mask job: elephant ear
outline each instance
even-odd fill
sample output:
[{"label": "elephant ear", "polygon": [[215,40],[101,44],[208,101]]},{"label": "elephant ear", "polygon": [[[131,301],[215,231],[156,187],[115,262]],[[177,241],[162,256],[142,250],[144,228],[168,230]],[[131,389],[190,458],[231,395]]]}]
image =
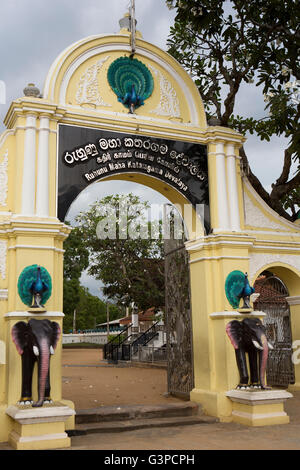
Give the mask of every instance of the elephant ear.
[{"label": "elephant ear", "polygon": [[29,327],[27,323],[20,321],[13,326],[11,331],[12,339],[16,346],[17,350],[20,355],[22,355],[24,351],[24,348],[27,346],[28,342]]},{"label": "elephant ear", "polygon": [[54,349],[55,349],[59,340],[61,334],[61,330],[60,325],[56,322],[51,322],[52,330],[53,331],[52,336],[51,343]]},{"label": "elephant ear", "polygon": [[242,323],[236,320],[233,320],[226,325],[226,332],[232,344],[235,349],[238,349],[242,340],[242,334],[243,328]]}]

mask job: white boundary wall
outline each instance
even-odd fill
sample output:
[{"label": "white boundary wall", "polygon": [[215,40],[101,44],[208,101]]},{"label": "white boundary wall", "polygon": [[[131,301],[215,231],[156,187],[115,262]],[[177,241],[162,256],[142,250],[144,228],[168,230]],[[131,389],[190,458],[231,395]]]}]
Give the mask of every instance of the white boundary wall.
[{"label": "white boundary wall", "polygon": [[[62,344],[81,343],[88,343],[101,344],[103,345],[107,343],[107,333],[102,333],[98,332],[100,333],[87,333],[67,334],[63,334],[62,343]],[[119,331],[115,332],[110,332],[110,335],[116,335],[120,333]]]}]

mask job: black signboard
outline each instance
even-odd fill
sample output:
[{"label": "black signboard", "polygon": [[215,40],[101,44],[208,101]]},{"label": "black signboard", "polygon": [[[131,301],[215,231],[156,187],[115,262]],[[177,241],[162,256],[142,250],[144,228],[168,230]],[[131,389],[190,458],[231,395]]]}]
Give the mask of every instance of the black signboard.
[{"label": "black signboard", "polygon": [[71,204],[81,191],[90,184],[110,176],[126,173],[142,173],[158,179],[171,186],[181,193],[193,206],[204,205],[204,222],[206,231],[209,231],[209,205],[207,155],[207,149],[205,145],[173,140],[169,140],[139,135],[119,133],[92,128],[63,125],[59,125],[58,166],[58,218],[63,221]]}]

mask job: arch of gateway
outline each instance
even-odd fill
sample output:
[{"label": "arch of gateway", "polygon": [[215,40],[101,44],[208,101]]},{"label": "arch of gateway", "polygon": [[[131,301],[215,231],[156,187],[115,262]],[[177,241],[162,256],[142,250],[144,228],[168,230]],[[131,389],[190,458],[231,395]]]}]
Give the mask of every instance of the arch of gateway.
[{"label": "arch of gateway", "polygon": [[[247,272],[251,286],[261,273],[267,271],[279,277],[287,287],[292,337],[300,340],[300,226],[289,222],[270,209],[255,191],[241,170],[239,150],[246,138],[232,129],[208,124],[200,94],[192,80],[182,67],[166,52],[146,41],[136,32],[133,54],[131,33],[124,22],[119,33],[87,37],[67,47],[51,65],[41,94],[32,86],[27,87],[25,95],[12,101],[4,120],[6,129],[0,137],[0,442],[8,441],[17,449],[69,447],[70,441],[66,431],[74,428],[74,405],[62,396],[61,364],[62,348],[60,338],[51,361],[51,394],[53,405],[38,407],[17,405],[21,395],[22,361],[11,335],[16,323],[47,319],[63,326],[63,269],[64,243],[71,229],[63,221],[71,203],[86,186],[97,181],[121,179],[142,184],[157,190],[181,209],[190,235],[185,247],[189,254],[192,320],[194,387],[189,399],[200,404],[208,415],[216,416],[222,422],[235,421],[249,425],[285,424],[289,418],[284,410],[284,401],[290,394],[282,390],[257,391],[254,401],[250,391],[234,390],[239,380],[234,350],[225,332],[226,325],[233,319],[241,320],[246,316],[263,318],[264,312],[244,313],[232,308],[227,299],[224,286],[228,274],[235,270]],[[20,294],[18,281],[25,268],[39,264],[49,273],[53,288],[44,310],[29,308]],[[119,72],[134,76],[137,84],[141,74],[147,81],[148,95],[142,104],[130,109],[121,102],[112,86]],[[295,381],[288,389],[289,393],[300,388],[300,365],[295,364]],[[197,204],[202,206],[201,214],[196,211]]]}]

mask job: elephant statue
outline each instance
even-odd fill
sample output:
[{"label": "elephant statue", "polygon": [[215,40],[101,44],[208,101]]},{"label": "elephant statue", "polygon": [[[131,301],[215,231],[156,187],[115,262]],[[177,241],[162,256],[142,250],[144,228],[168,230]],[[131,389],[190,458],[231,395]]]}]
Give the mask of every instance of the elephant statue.
[{"label": "elephant statue", "polygon": [[[265,327],[259,318],[246,318],[241,321],[234,320],[228,323],[226,327],[226,332],[235,350],[236,360],[240,377],[240,382],[237,387],[237,389],[245,389],[254,388],[269,389],[266,384],[265,377],[269,348],[273,350],[273,346],[267,341]],[[248,353],[250,372],[250,383],[249,380],[249,376],[246,357],[246,353]]]},{"label": "elephant statue", "polygon": [[[12,329],[12,339],[16,346],[18,352],[22,358],[22,392],[19,404],[32,404],[33,407],[40,407],[45,403],[51,403],[50,392],[50,360],[59,339],[61,331],[59,324],[46,319],[41,320],[31,319],[26,324],[23,320],[15,324]],[[38,401],[33,403],[32,396],[32,380],[34,365],[36,361],[38,364]]]}]

